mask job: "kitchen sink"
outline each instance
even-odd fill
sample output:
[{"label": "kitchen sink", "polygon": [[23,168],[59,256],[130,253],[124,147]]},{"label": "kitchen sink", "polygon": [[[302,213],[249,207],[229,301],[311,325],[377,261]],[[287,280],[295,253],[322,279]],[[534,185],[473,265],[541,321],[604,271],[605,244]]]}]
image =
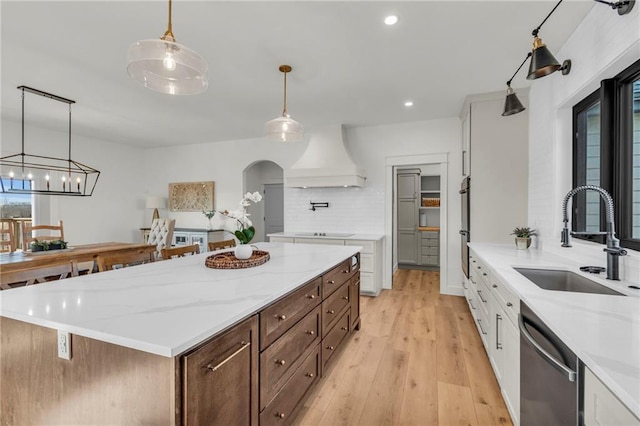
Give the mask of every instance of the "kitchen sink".
[{"label": "kitchen sink", "polygon": [[340,233],[320,232],[305,232],[301,233],[295,233],[294,236],[307,237],[340,237],[338,238],[350,237],[354,235],[355,234],[344,233]]},{"label": "kitchen sink", "polygon": [[589,293],[613,295],[618,295],[623,296],[625,295],[575,273],[563,270],[538,269],[522,268],[513,268],[518,272],[531,281],[539,287],[548,290]]}]

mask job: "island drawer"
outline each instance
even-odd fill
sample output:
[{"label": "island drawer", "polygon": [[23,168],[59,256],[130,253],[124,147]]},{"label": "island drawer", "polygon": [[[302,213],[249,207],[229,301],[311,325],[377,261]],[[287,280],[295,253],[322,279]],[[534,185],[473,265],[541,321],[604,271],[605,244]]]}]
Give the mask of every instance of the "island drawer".
[{"label": "island drawer", "polygon": [[320,316],[320,306],[318,306],[264,351],[260,354],[260,398],[261,408],[265,407],[273,398],[283,384],[304,359],[303,355],[319,343],[321,330]]},{"label": "island drawer", "polygon": [[321,278],[319,277],[304,286],[264,309],[260,314],[260,349],[263,350],[273,342],[321,302]]},{"label": "island drawer", "polygon": [[322,302],[322,336],[325,337],[328,332],[336,323],[339,319],[344,308],[349,305],[349,283],[347,282],[341,286],[338,290]]},{"label": "island drawer", "polygon": [[328,362],[337,351],[339,347],[350,332],[350,309],[346,309],[336,324],[329,332],[322,342],[322,361],[323,369],[326,368]]},{"label": "island drawer", "polygon": [[339,288],[342,284],[348,280],[351,270],[351,263],[350,259],[343,262],[329,271],[323,275],[323,298],[326,298],[332,293]]},{"label": "island drawer", "polygon": [[320,372],[320,347],[316,346],[312,353],[304,360],[301,366],[297,369],[275,397],[260,414],[260,426],[281,425],[288,425],[293,421],[296,413],[302,406],[300,402],[307,392],[317,380]]}]

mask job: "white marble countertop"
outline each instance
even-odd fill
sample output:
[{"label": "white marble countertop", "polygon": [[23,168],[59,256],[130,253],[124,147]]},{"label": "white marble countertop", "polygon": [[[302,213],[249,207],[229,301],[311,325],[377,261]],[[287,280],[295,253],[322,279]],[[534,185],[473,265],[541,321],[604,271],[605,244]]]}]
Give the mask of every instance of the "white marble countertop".
[{"label": "white marble countertop", "polygon": [[[507,284],[576,354],[584,363],[634,414],[640,418],[640,296],[640,290],[631,290],[626,286],[639,284],[622,281],[615,282],[579,271],[581,265],[570,259],[539,250],[518,250],[512,245],[469,243],[470,247],[494,274]],[[632,297],[543,290],[513,269],[514,266],[569,270]]]},{"label": "white marble countertop", "polygon": [[327,239],[350,240],[358,240],[375,241],[383,239],[384,235],[380,234],[344,233],[335,233],[327,232],[326,235],[314,235],[314,232],[296,231],[288,231],[282,232],[268,234],[267,236],[295,238],[310,238]]},{"label": "white marble countertop", "polygon": [[259,243],[255,245],[269,252],[271,257],[266,264],[247,269],[225,270],[207,268],[204,263],[208,253],[67,279],[61,281],[18,288],[0,292],[0,315],[6,317],[143,351],[169,357],[175,356],[252,314],[358,252],[361,248],[357,246],[300,245],[276,243]]}]

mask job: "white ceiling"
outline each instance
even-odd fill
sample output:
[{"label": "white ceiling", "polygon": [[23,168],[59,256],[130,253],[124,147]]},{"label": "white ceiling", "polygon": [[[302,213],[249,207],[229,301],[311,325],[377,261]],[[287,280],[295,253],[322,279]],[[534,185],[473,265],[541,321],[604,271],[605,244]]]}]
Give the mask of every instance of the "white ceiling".
[{"label": "white ceiling", "polygon": [[[166,29],[167,2],[147,1],[73,1],[65,2],[1,1],[1,43],[2,119],[20,120],[20,92],[14,88],[22,84],[78,101],[73,110],[73,133],[145,147],[175,145],[262,137],[264,122],[282,113],[282,75],[278,70],[279,64],[292,64],[293,71],[288,78],[288,110],[293,118],[303,123],[307,132],[322,125],[341,123],[351,126],[397,123],[457,116],[466,95],[500,90],[530,49],[532,31],[557,2],[553,1],[510,1],[313,2],[173,1],[173,28],[177,41],[199,52],[208,62],[210,87],[204,94],[193,96],[169,96],[146,89],[128,77],[126,70],[126,48],[137,40],[160,37]],[[553,52],[557,51],[594,3],[590,0],[565,1],[543,27],[539,34]],[[66,106],[33,96],[27,97],[26,120],[66,131]],[[514,87],[527,87],[526,65],[513,82]],[[387,14],[399,15],[399,23],[390,27],[381,22]],[[415,106],[408,110],[403,104],[410,98]],[[602,4],[603,13],[615,13]],[[563,78],[558,74],[546,78]]]}]

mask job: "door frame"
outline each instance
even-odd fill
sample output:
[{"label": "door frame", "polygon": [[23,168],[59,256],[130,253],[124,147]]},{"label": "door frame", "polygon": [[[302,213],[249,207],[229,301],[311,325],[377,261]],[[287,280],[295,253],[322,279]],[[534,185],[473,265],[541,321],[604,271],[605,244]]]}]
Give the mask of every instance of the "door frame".
[{"label": "door frame", "polygon": [[393,274],[398,267],[394,260],[393,254],[396,249],[395,244],[396,222],[394,213],[395,205],[395,168],[400,166],[404,167],[434,164],[440,164],[440,187],[441,191],[440,224],[440,293],[448,293],[448,227],[448,153],[439,153],[437,154],[430,154],[407,156],[391,156],[385,158],[385,233],[386,239],[383,269],[383,288],[391,289],[393,285]]}]

